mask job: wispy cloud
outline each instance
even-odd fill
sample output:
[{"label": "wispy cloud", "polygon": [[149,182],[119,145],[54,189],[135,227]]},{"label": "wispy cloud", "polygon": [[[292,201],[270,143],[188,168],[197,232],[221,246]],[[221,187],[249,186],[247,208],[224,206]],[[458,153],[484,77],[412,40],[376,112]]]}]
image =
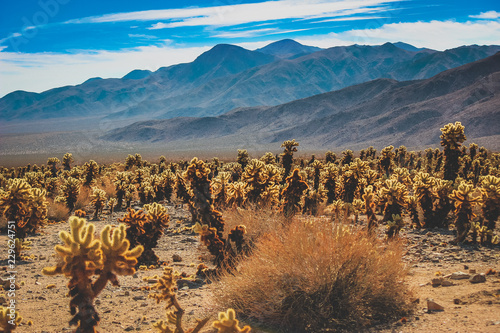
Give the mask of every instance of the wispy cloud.
[{"label": "wispy cloud", "polygon": [[389,9],[388,4],[402,1],[400,0],[342,0],[338,1],[322,0],[278,0],[258,3],[175,9],[139,11],[135,12],[110,14],[73,20],[65,23],[94,23],[136,21],[159,21],[149,28],[156,29],[192,26],[228,26],[256,22],[273,21],[287,19],[338,17],[367,13],[382,12]]},{"label": "wispy cloud", "polygon": [[500,12],[493,11],[489,11],[487,12],[483,12],[478,15],[472,15],[468,16],[471,18],[482,19],[496,19],[500,18]]},{"label": "wispy cloud", "polygon": [[339,33],[332,33],[320,36],[313,36],[306,38],[298,38],[297,41],[307,44],[323,47],[330,47],[340,45],[362,44],[371,45],[375,45],[387,42],[392,42],[403,41],[418,47],[426,47],[438,50],[443,50],[464,45],[478,44],[483,45],[500,45],[500,22],[494,21],[488,21],[466,22],[462,23],[453,21],[431,21],[429,22],[419,22],[386,24],[376,29],[366,29],[352,30]]}]

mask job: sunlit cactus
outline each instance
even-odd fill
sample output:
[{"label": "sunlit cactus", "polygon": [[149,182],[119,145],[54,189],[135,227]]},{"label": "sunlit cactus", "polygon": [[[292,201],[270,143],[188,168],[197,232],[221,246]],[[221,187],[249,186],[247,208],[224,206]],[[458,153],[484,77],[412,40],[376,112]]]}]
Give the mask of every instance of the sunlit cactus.
[{"label": "sunlit cactus", "polygon": [[270,185],[265,188],[265,190],[260,194],[259,205],[262,207],[273,208],[278,206],[280,201],[279,197],[280,193],[280,186],[278,185]]},{"label": "sunlit cactus", "polygon": [[357,158],[349,164],[342,167],[342,198],[344,202],[348,203],[352,203],[352,202],[356,196],[356,192],[358,189],[359,182],[364,176],[369,169],[368,163]]},{"label": "sunlit cactus", "polygon": [[422,226],[419,219],[418,210],[418,198],[415,196],[407,196],[405,204],[406,204],[406,209],[409,215],[412,222],[413,226],[419,229],[422,227]]},{"label": "sunlit cactus", "polygon": [[354,222],[357,223],[358,223],[359,215],[363,210],[364,206],[364,204],[363,200],[359,199],[354,199],[352,203],[352,209],[354,216]]},{"label": "sunlit cactus", "polygon": [[228,198],[227,202],[229,207],[235,208],[238,207],[242,207],[245,203],[247,199],[247,191],[246,184],[242,182],[237,182],[233,183],[229,183],[228,188]]},{"label": "sunlit cactus", "polygon": [[23,319],[16,310],[11,308],[7,307],[0,306],[0,326],[1,332],[7,333],[11,333],[14,330],[21,324]]},{"label": "sunlit cactus", "polygon": [[51,177],[46,179],[43,185],[43,189],[44,187],[47,193],[47,196],[52,198],[57,194],[58,190],[58,188],[59,178],[55,177]]},{"label": "sunlit cactus", "polygon": [[379,190],[378,196],[379,198],[379,203],[383,208],[383,215],[384,213],[383,221],[389,221],[393,215],[397,215],[401,216],[405,204],[407,193],[406,186],[400,183],[395,179],[387,179]]},{"label": "sunlit cactus", "polygon": [[293,152],[297,152],[297,148],[299,145],[299,143],[295,141],[295,139],[291,140],[288,140],[284,141],[281,145],[282,148],[284,148],[284,152],[281,154],[282,158],[281,157],[283,167],[285,172],[284,173],[284,177],[288,176],[291,170],[293,162]]},{"label": "sunlit cactus", "polygon": [[193,232],[200,234],[200,239],[202,243],[206,246],[209,251],[214,257],[214,263],[217,267],[221,267],[226,259],[226,248],[225,244],[224,239],[219,236],[216,228],[210,227],[206,224],[202,225],[200,223],[196,223],[193,227]]},{"label": "sunlit cactus", "polygon": [[125,196],[128,187],[131,182],[131,173],[125,172],[117,172],[114,179],[115,190],[117,198],[117,202],[116,206],[118,209],[122,209],[123,203]]},{"label": "sunlit cactus", "polygon": [[462,143],[467,139],[464,133],[464,126],[459,122],[455,122],[455,124],[450,123],[441,128],[441,144],[444,148],[444,180],[450,180],[454,182],[457,176],[460,167],[459,162],[459,158],[461,154],[460,148]]},{"label": "sunlit cactus", "polygon": [[71,163],[75,162],[74,161],[73,157],[71,153],[65,153],[62,160],[62,164],[64,168],[64,170],[71,170]]},{"label": "sunlit cactus", "polygon": [[327,192],[327,204],[331,204],[336,199],[337,195],[337,179],[339,171],[337,166],[332,163],[328,163],[323,169],[321,173],[322,182],[324,187]]},{"label": "sunlit cactus", "polygon": [[364,188],[364,194],[361,196],[364,201],[364,209],[365,207],[364,213],[367,219],[367,228],[369,232],[372,232],[376,227],[378,223],[375,212],[377,204],[377,198],[373,190],[373,186],[371,185]]},{"label": "sunlit cactus", "polygon": [[92,189],[92,193],[90,197],[91,201],[91,203],[93,206],[95,211],[94,214],[94,220],[98,219],[99,215],[102,211],[104,208],[106,204],[106,192],[103,190],[95,187],[93,188]]},{"label": "sunlit cactus", "polygon": [[381,151],[379,159],[379,169],[381,174],[385,174],[388,178],[394,166],[394,159],[396,155],[394,151],[393,152],[394,147],[392,145],[387,147],[386,147]]},{"label": "sunlit cactus", "polygon": [[160,186],[163,192],[163,197],[167,202],[171,202],[172,199],[172,195],[175,187],[176,177],[174,173],[170,170],[166,170],[162,172],[161,177],[161,181]]},{"label": "sunlit cactus", "polygon": [[191,195],[189,193],[189,188],[185,181],[183,177],[180,173],[177,173],[176,176],[175,188],[176,192],[176,197],[182,201],[184,203],[189,203],[191,199]]},{"label": "sunlit cactus", "polygon": [[310,167],[314,170],[313,177],[313,187],[316,191],[317,190],[319,189],[320,181],[320,176],[323,169],[323,164],[321,161],[317,160],[316,160],[310,164]]},{"label": "sunlit cactus", "polygon": [[275,164],[276,162],[276,158],[274,154],[270,152],[268,152],[266,153],[259,159],[267,165],[270,164]]},{"label": "sunlit cactus", "polygon": [[301,210],[300,203],[301,198],[303,193],[308,187],[307,183],[303,181],[299,173],[299,169],[295,169],[292,174],[286,178],[286,186],[282,192],[283,203],[282,207],[282,211],[284,215],[287,219],[291,219],[295,214]]},{"label": "sunlit cactus", "polygon": [[83,173],[84,181],[83,185],[86,186],[90,187],[95,181],[99,173],[99,167],[98,165],[95,161],[91,160],[83,165]]},{"label": "sunlit cactus", "polygon": [[329,213],[333,214],[332,219],[335,223],[339,223],[340,221],[340,216],[344,211],[345,207],[345,203],[341,200],[339,199],[334,201],[333,202],[333,203],[327,206],[326,211],[328,213]]},{"label": "sunlit cactus", "polygon": [[139,182],[139,186],[137,189],[138,194],[140,200],[142,204],[150,203],[154,200],[155,196],[155,191],[153,187],[149,181],[147,180],[143,180],[140,184]]},{"label": "sunlit cactus", "polygon": [[403,167],[401,168],[397,167],[399,168],[394,168],[393,172],[391,176],[399,182],[404,184],[408,186],[411,185],[410,173],[408,169]]},{"label": "sunlit cactus", "polygon": [[229,309],[225,312],[219,312],[218,320],[213,322],[212,326],[217,329],[218,329],[218,333],[247,333],[251,331],[251,327],[247,325],[242,328],[239,327],[239,322],[236,318],[235,310]]},{"label": "sunlit cactus", "polygon": [[[185,312],[177,299],[176,291],[177,287],[177,282],[180,274],[176,272],[170,267],[165,267],[163,274],[158,280],[158,282],[152,287],[159,292],[149,294],[149,297],[155,299],[159,304],[162,300],[166,302],[166,320],[160,320],[153,324],[153,328],[157,329],[161,333],[182,333],[184,332],[197,333],[205,326],[209,319],[208,317],[202,320],[197,320],[197,325],[193,328],[186,331],[183,327],[183,316]],[[173,329],[169,328],[171,324],[174,328]]]},{"label": "sunlit cactus", "polygon": [[28,212],[23,225],[19,224],[21,228],[17,229],[18,237],[23,238],[28,234],[38,231],[41,227],[47,223],[48,206],[48,202],[46,199],[46,191],[36,188],[31,189],[32,197],[29,203]]},{"label": "sunlit cactus", "polygon": [[57,175],[58,169],[57,167],[60,162],[60,160],[59,159],[55,157],[50,157],[52,158],[48,158],[47,164],[50,168],[50,171],[52,175],[52,177],[56,177]]},{"label": "sunlit cactus", "polygon": [[[496,221],[500,214],[500,178],[490,175],[489,175],[482,178],[481,186],[482,202],[482,214],[485,222],[482,226],[486,226],[489,231],[494,232],[496,227]],[[487,243],[491,243],[492,237],[491,235],[487,235]]]},{"label": "sunlit cactus", "polygon": [[266,178],[264,173],[265,169],[265,163],[261,161],[256,159],[252,159],[247,165],[240,179],[245,182],[247,185],[248,190],[247,195],[248,200],[253,203],[256,203],[264,189],[266,181]]},{"label": "sunlit cactus", "polygon": [[453,189],[452,185],[452,181],[440,179],[436,179],[436,181],[433,189],[436,199],[434,205],[434,212],[433,217],[434,221],[428,226],[430,227],[448,228],[448,215],[453,208],[453,205],[450,199],[450,195]]},{"label": "sunlit cactus", "polygon": [[[98,324],[100,318],[93,304],[96,297],[104,288],[109,280],[114,285],[118,285],[117,275],[132,275],[135,271],[133,267],[137,262],[136,258],[142,253],[142,247],[137,247],[129,251],[129,243],[125,238],[126,234],[124,225],[114,230],[110,238],[111,227],[106,225],[101,234],[101,239],[95,239],[94,233],[95,229],[94,224],[87,224],[85,219],[72,216],[69,220],[71,232],[62,231],[58,234],[65,245],[55,245],[55,250],[62,260],[54,267],[47,267],[42,270],[43,274],[51,276],[61,274],[71,278],[68,284],[72,298],[70,302],[70,313],[75,316],[70,320],[70,325],[78,325],[77,332],[97,332],[95,328]],[[92,275],[100,275],[97,279],[92,282]]]},{"label": "sunlit cactus", "polygon": [[190,182],[193,194],[190,201],[191,205],[196,211],[196,213],[200,219],[200,223],[208,225],[217,229],[219,235],[222,239],[222,235],[224,228],[224,223],[221,212],[214,209],[211,187],[211,183],[208,177],[210,173],[210,170],[203,161],[194,157],[183,176],[186,180]]},{"label": "sunlit cactus", "polygon": [[107,203],[108,206],[110,211],[110,215],[113,215],[114,211],[114,207],[115,208],[117,203],[117,199],[115,198],[110,198]]},{"label": "sunlit cactus", "polygon": [[330,163],[335,163],[337,156],[336,158],[336,154],[330,151],[327,151],[325,154],[325,161],[327,164]]},{"label": "sunlit cactus", "polygon": [[127,208],[127,214],[125,214],[123,218],[117,220],[127,225],[127,236],[132,246],[140,244],[140,236],[144,234],[145,232],[144,228],[144,224],[147,223],[147,218],[145,212],[142,210],[135,211],[135,210],[131,208]]},{"label": "sunlit cactus", "polygon": [[242,169],[245,169],[250,160],[249,155],[246,149],[238,149],[238,153],[236,162],[240,164]]},{"label": "sunlit cactus", "polygon": [[436,180],[433,176],[432,178],[429,173],[420,172],[415,176],[414,181],[413,188],[419,204],[422,209],[423,213],[423,220],[426,227],[432,226],[434,219],[434,210],[433,212],[434,204],[433,205],[434,197],[433,188],[436,184]]},{"label": "sunlit cactus", "polygon": [[77,200],[80,192],[80,188],[81,182],[77,179],[69,176],[60,188],[60,195],[56,199],[56,201],[65,203],[68,208],[72,211]]},{"label": "sunlit cactus", "polygon": [[135,170],[134,184],[135,183],[141,185],[150,175],[149,169],[145,168],[139,168]]},{"label": "sunlit cactus", "polygon": [[229,183],[232,175],[228,172],[219,172],[218,176],[212,179],[211,185],[215,196],[214,199],[214,206],[218,209],[224,209],[227,205],[229,195],[228,193]]},{"label": "sunlit cactus", "polygon": [[456,238],[454,242],[459,243],[463,242],[466,238],[468,234],[469,230],[471,226],[471,220],[473,216],[473,207],[480,202],[480,197],[476,196],[473,196],[474,190],[474,186],[463,182],[459,186],[457,190],[454,190],[450,197],[454,202],[456,215],[455,226],[457,233]]},{"label": "sunlit cactus", "polygon": [[403,218],[398,214],[392,214],[392,219],[387,222],[387,226],[388,230],[387,231],[387,235],[388,239],[391,239],[397,236],[398,236],[399,232],[405,224]]},{"label": "sunlit cactus", "polygon": [[352,150],[348,149],[347,149],[343,151],[342,150],[342,155],[343,155],[340,161],[340,165],[344,166],[345,165],[349,165],[354,159],[354,154]]}]

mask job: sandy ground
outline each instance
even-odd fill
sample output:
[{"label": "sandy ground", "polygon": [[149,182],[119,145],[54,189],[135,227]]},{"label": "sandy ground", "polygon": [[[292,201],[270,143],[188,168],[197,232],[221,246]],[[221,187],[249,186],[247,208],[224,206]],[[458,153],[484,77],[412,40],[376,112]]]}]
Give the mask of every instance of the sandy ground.
[{"label": "sandy ground", "polygon": [[[500,247],[489,248],[471,245],[456,246],[449,243],[454,237],[450,230],[416,230],[404,229],[400,236],[406,240],[407,251],[403,259],[409,265],[410,273],[407,283],[415,292],[416,310],[412,315],[399,321],[367,329],[376,332],[500,332],[500,274],[485,275],[486,282],[472,283],[467,279],[454,280],[446,276],[459,271],[470,274],[485,273],[491,269],[500,271]],[[16,282],[19,287],[15,296],[18,311],[24,319],[15,332],[71,332],[73,328],[67,323],[71,319],[67,286],[68,279],[63,276],[45,276],[41,274],[41,268],[56,265],[53,246],[60,243],[58,230],[69,230],[69,223],[48,225],[40,233],[28,238],[32,248],[24,253],[31,258],[16,262]],[[162,266],[146,270],[138,270],[134,276],[119,276],[120,287],[108,285],[95,302],[101,320],[98,328],[100,332],[155,332],[151,324],[165,317],[164,304],[158,304],[148,296],[153,276],[162,274]],[[199,263],[209,261],[209,256],[205,247],[200,244],[198,236],[187,232],[177,234],[172,231],[189,225],[190,217],[186,211],[169,206],[171,221],[169,230],[161,239],[155,251],[160,258],[180,272],[184,272],[188,275],[194,274]],[[181,287],[178,293],[178,300],[184,308],[188,322],[187,328],[193,327],[194,319],[209,316],[214,320],[221,309],[215,306],[208,284],[195,282]],[[119,212],[112,216],[104,215],[95,224],[98,231],[106,224],[117,224],[116,219],[125,213]],[[427,312],[427,298],[444,307],[443,311]],[[451,286],[432,286],[431,280],[442,276]],[[4,279],[9,276],[6,259],[0,263],[0,275]],[[7,235],[0,235],[1,250],[6,253],[1,258],[6,258]],[[5,305],[9,298],[5,291],[0,293],[0,301]],[[179,262],[173,262],[172,258],[175,253],[183,259]],[[203,332],[215,332],[208,324]]]}]

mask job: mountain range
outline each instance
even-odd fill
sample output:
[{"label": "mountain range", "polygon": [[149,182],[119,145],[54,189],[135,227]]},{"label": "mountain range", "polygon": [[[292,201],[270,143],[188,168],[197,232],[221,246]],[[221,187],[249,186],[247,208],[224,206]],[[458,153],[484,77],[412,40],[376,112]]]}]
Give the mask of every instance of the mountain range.
[{"label": "mountain range", "polygon": [[429,79],[399,82],[392,79],[378,79],[332,92],[325,93],[276,106],[240,108],[216,117],[184,118],[138,122],[124,128],[112,130],[102,138],[111,141],[162,143],[177,144],[184,141],[200,147],[211,145],[219,146],[225,143],[245,143],[253,145],[268,143],[278,143],[291,138],[315,147],[377,146],[393,144],[397,145],[404,144],[410,147],[433,145],[439,142],[440,128],[450,122],[460,121],[466,126],[466,135],[472,138],[489,138],[490,147],[499,147],[500,127],[500,52],[491,57],[440,73]]},{"label": "mountain range", "polygon": [[[120,78],[108,79],[92,78],[79,85],[56,88],[40,93],[15,91],[0,99],[0,132],[5,133],[0,148],[8,146],[10,152],[17,136],[32,132],[44,133],[43,138],[56,138],[55,132],[75,137],[90,130],[95,140],[110,143],[163,144],[167,141],[189,148],[195,141],[202,145],[209,138],[221,146],[271,143],[287,138],[298,138],[316,147],[333,147],[356,143],[399,142],[413,146],[436,143],[435,127],[456,119],[469,124],[476,137],[486,137],[499,134],[492,127],[498,117],[491,105],[496,104],[495,65],[478,77],[473,69],[466,70],[470,74],[452,78],[473,63],[481,64],[500,51],[500,46],[464,46],[444,51],[419,48],[401,42],[372,46],[355,45],[334,47],[326,49],[303,45],[292,40],[282,40],[253,51],[229,44],[218,44],[191,62],[161,68],[156,71],[135,70]],[[471,112],[480,104],[482,109],[474,111],[492,119],[486,125]],[[483,93],[490,97],[483,102]]]}]

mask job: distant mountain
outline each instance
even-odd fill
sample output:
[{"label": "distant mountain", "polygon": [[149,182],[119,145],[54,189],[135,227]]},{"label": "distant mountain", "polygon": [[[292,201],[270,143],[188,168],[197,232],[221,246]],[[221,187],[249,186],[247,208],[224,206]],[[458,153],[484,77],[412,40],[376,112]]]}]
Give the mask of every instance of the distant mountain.
[{"label": "distant mountain", "polygon": [[402,42],[397,42],[392,44],[396,45],[395,46],[408,51],[414,52],[425,51],[431,52],[435,52],[437,51],[426,48],[418,48],[410,44],[409,44]]},{"label": "distant mountain", "polygon": [[[420,147],[439,144],[440,127],[450,122],[460,121],[465,125],[467,138],[497,138],[500,134],[500,52],[485,59],[443,72],[429,79],[410,82],[399,82],[389,79],[379,79],[337,91],[322,94],[272,107],[239,108],[218,117],[184,118],[141,122],[119,129],[111,130],[103,139],[114,142],[131,142],[145,144],[165,144],[195,146],[199,149],[208,149],[215,146],[230,146],[245,142],[251,145],[262,145],[294,138],[315,148],[376,146],[405,144],[409,147]],[[500,146],[499,141],[490,140],[494,149]]]},{"label": "distant mountain", "polygon": [[322,50],[322,49],[318,47],[310,46],[303,45],[291,39],[284,39],[270,44],[262,48],[255,50],[263,53],[273,55],[279,58],[296,58],[296,57],[316,52]]},{"label": "distant mountain", "polygon": [[217,45],[202,54],[192,62],[161,68],[154,72],[135,70],[120,79],[91,79],[79,85],[56,88],[40,93],[17,91],[0,98],[0,126],[4,132],[7,124],[9,133],[25,129],[24,122],[42,120],[48,131],[57,126],[64,117],[66,130],[77,130],[82,127],[101,128],[116,128],[138,121],[179,117],[198,117],[219,115],[236,108],[256,106],[272,106],[370,81],[379,78],[384,78],[402,81],[428,78],[448,69],[481,59],[500,51],[500,46],[466,46],[441,52],[425,50],[417,51],[408,51],[389,43],[378,46],[362,46],[358,45],[330,48],[287,59],[279,58],[285,54],[315,50],[290,40],[283,40],[269,45],[260,50],[252,51],[233,45],[223,44]]}]

